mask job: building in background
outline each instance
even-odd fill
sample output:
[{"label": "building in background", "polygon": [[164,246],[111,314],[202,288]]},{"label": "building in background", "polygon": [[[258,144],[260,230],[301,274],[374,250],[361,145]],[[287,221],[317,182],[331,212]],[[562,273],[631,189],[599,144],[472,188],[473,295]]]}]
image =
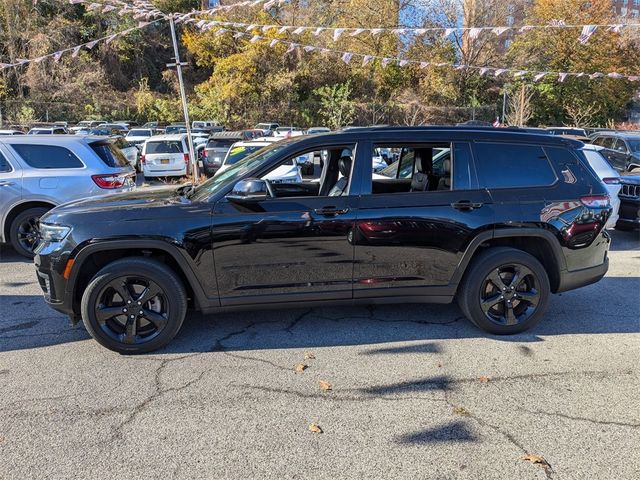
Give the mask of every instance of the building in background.
[{"label": "building in background", "polygon": [[613,4],[616,15],[623,17],[640,17],[640,0],[613,0]]}]

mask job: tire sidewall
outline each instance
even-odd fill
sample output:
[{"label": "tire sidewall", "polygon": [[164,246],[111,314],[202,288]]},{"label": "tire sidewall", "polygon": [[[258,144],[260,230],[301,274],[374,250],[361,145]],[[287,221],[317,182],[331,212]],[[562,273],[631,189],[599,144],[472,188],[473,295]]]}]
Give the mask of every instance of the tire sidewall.
[{"label": "tire sidewall", "polygon": [[[186,294],[180,281],[171,270],[161,264],[154,262],[149,265],[147,260],[143,263],[135,261],[130,263],[119,261],[104,267],[91,281],[82,296],[81,309],[83,324],[92,337],[101,345],[111,350],[125,354],[133,354],[146,353],[161,348],[170,342],[180,330],[186,314]],[[129,345],[118,342],[103,332],[95,315],[95,307],[99,300],[99,296],[106,285],[113,280],[124,275],[133,275],[153,281],[160,287],[169,307],[168,325],[151,341],[137,345]]]},{"label": "tire sidewall", "polygon": [[[513,249],[502,249],[499,251],[491,252],[478,262],[474,264],[470,273],[466,287],[465,297],[463,312],[474,324],[483,330],[493,334],[504,335],[519,333],[529,329],[537,323],[544,314],[550,298],[550,287],[548,277],[544,268],[536,258],[525,252]],[[484,280],[491,271],[504,265],[516,263],[523,265],[530,269],[536,277],[536,286],[541,296],[535,312],[525,321],[516,325],[500,325],[489,320],[485,315],[480,306],[480,301]]]},{"label": "tire sidewall", "polygon": [[13,220],[10,227],[10,242],[16,252],[22,256],[28,258],[34,258],[35,254],[31,251],[25,250],[20,244],[18,240],[18,235],[17,228],[25,219],[32,218],[39,218],[49,211],[49,209],[42,207],[34,207],[26,210],[17,215]]}]

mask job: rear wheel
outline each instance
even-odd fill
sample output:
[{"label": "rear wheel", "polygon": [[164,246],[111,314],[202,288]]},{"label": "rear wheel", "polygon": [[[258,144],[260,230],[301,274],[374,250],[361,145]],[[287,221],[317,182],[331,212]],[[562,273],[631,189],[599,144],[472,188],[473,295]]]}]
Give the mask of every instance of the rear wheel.
[{"label": "rear wheel", "polygon": [[12,245],[16,252],[25,257],[30,258],[34,258],[34,251],[40,241],[40,236],[38,230],[38,222],[41,216],[45,214],[49,209],[42,207],[34,207],[26,210],[17,215],[12,222],[10,228],[10,240]]},{"label": "rear wheel", "polygon": [[550,287],[547,273],[539,261],[531,255],[520,250],[503,247],[499,247],[483,252],[470,264],[459,290],[458,302],[462,311],[469,320],[483,330],[493,334],[514,334],[527,330],[537,323],[547,307],[550,295]]},{"label": "rear wheel", "polygon": [[155,350],[164,346],[172,340],[179,330],[184,320],[187,309],[187,298],[184,286],[178,276],[167,266],[153,259],[133,257],[115,261],[99,271],[91,281],[82,296],[81,309],[84,325],[93,338],[106,348],[121,353],[143,353]]}]

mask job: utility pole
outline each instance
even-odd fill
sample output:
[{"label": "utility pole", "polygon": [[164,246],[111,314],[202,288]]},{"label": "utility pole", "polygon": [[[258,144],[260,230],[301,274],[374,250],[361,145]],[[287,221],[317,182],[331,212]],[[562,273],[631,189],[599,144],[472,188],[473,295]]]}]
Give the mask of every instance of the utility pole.
[{"label": "utility pole", "polygon": [[188,111],[187,101],[182,73],[182,66],[188,63],[181,63],[180,60],[176,33],[175,31],[174,14],[169,15],[169,20],[174,52],[175,64],[167,64],[168,67],[176,67],[179,84],[183,112],[187,134],[187,138],[190,160],[192,168],[193,184],[197,185],[199,180],[198,161],[196,157],[191,134],[191,128]]}]

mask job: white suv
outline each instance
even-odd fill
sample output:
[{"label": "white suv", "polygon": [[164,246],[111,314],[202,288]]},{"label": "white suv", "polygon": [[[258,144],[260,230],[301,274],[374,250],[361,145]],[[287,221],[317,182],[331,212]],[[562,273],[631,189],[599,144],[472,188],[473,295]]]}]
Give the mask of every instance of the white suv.
[{"label": "white suv", "polygon": [[17,253],[30,258],[40,239],[37,224],[40,216],[57,205],[81,198],[131,190],[135,188],[135,172],[118,149],[112,144],[112,140],[98,137],[57,135],[23,135],[0,137],[0,242],[11,242]]},{"label": "white suv", "polygon": [[145,178],[146,177],[185,176],[189,170],[189,153],[186,134],[175,134],[171,135],[160,135],[151,137],[145,141],[140,157],[140,161]]}]

